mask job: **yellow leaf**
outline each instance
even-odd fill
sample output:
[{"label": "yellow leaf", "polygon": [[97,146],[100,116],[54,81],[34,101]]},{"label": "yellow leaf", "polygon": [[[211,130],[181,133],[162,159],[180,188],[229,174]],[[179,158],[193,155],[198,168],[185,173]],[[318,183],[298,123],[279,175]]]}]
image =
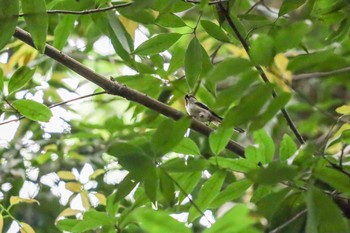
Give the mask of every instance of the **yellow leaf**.
[{"label": "yellow leaf", "polygon": [[287,57],[284,54],[280,53],[278,54],[274,57],[274,61],[276,66],[279,70],[283,70],[282,71],[287,69],[288,63],[289,62]]},{"label": "yellow leaf", "polygon": [[2,214],[0,212],[0,233],[2,232],[3,226],[4,223]]},{"label": "yellow leaf", "polygon": [[65,184],[65,188],[72,192],[81,192],[82,188],[82,185],[78,182],[68,182]]},{"label": "yellow leaf", "polygon": [[77,210],[69,208],[67,208],[63,210],[57,217],[55,221],[56,224],[57,222],[58,221],[60,217],[73,216],[79,213],[83,213],[82,212],[81,210]]},{"label": "yellow leaf", "polygon": [[58,172],[57,173],[57,174],[61,179],[66,180],[75,180],[76,178],[74,174],[70,171],[60,171]]},{"label": "yellow leaf", "polygon": [[98,169],[94,171],[93,174],[90,175],[89,179],[97,179],[95,178],[105,173],[105,170],[103,169]]},{"label": "yellow leaf", "polygon": [[138,23],[134,22],[136,21],[129,20],[129,19],[124,17],[121,15],[120,14],[119,19],[122,23],[127,31],[131,36],[133,38],[134,38],[135,32],[138,27]]},{"label": "yellow leaf", "polygon": [[88,192],[85,190],[80,193],[80,194],[82,202],[82,204],[86,210],[90,209],[91,206],[90,203],[88,195]]},{"label": "yellow leaf", "polygon": [[21,229],[20,230],[21,233],[35,233],[35,232],[32,227],[28,224],[23,222],[20,222]]},{"label": "yellow leaf", "polygon": [[342,106],[337,108],[336,111],[338,113],[344,115],[350,115],[350,105],[344,105]]},{"label": "yellow leaf", "polygon": [[11,205],[15,205],[21,203],[29,203],[29,204],[33,203],[37,203],[39,206],[40,204],[37,200],[33,199],[28,199],[22,198],[18,196],[11,196],[10,199],[10,203]]},{"label": "yellow leaf", "polygon": [[97,194],[94,194],[99,201],[99,204],[104,205],[106,205],[106,199],[105,195],[104,195],[100,193],[95,193]]}]

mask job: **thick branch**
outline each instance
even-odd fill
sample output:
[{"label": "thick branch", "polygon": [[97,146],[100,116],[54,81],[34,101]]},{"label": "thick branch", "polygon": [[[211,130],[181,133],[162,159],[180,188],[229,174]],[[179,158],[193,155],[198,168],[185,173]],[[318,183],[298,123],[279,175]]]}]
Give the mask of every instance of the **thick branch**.
[{"label": "thick branch", "polygon": [[[228,23],[233,30],[239,40],[249,56],[249,52],[250,50],[249,45],[242,35],[241,34],[233,21],[230,16],[228,11],[226,9],[222,4],[222,3],[217,4],[224,15]],[[298,131],[294,123],[286,110],[287,109],[282,108],[281,111],[288,124],[290,128],[293,132],[298,140],[300,144],[304,144],[305,142],[303,138],[299,132]],[[262,66],[256,65],[255,67],[259,72],[261,77],[265,83],[269,83],[269,81],[265,73],[261,67]],[[276,93],[273,89],[272,94],[274,98],[278,95]]]},{"label": "thick branch", "polygon": [[294,75],[292,78],[293,81],[300,81],[309,79],[314,78],[320,78],[327,77],[340,74],[349,72],[350,71],[350,67],[347,67],[343,68],[331,71],[323,72],[319,72],[309,73]]},{"label": "thick branch", "polygon": [[[121,8],[129,6],[133,4],[133,2],[127,2],[129,3],[124,3],[103,8],[91,9],[80,11],[59,10],[49,10],[45,13],[50,14],[66,14],[81,15],[97,13],[102,12],[108,11],[114,9]],[[22,13],[17,16],[22,17],[26,15],[27,14]]]},{"label": "thick branch", "polygon": [[[136,102],[161,114],[170,118],[177,120],[184,116],[183,113],[138,91],[129,88],[124,85],[110,80],[96,73],[92,70],[83,65],[74,59],[63,53],[50,45],[46,45],[45,54],[83,77],[104,89],[107,93],[120,96],[132,101]],[[17,27],[13,37],[15,37],[29,45],[35,48],[32,39],[28,33],[22,29]],[[191,128],[196,131],[204,135],[209,136],[212,131],[213,130],[196,120],[192,120]],[[244,147],[241,145],[231,140],[226,147],[226,148],[244,158]]]}]

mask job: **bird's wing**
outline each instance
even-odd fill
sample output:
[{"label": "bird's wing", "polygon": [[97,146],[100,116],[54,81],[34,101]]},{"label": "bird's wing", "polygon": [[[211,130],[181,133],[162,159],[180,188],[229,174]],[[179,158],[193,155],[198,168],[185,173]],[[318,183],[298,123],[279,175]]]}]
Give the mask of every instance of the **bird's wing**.
[{"label": "bird's wing", "polygon": [[219,122],[220,121],[224,119],[217,114],[211,110],[204,104],[200,102],[199,103],[198,101],[194,103],[204,109],[208,110],[214,117],[218,118]]}]

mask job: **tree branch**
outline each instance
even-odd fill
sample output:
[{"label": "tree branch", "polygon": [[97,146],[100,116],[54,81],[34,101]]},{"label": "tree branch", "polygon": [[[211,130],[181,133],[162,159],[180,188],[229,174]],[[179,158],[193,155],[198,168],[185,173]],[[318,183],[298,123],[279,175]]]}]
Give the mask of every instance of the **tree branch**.
[{"label": "tree branch", "polygon": [[292,80],[295,81],[300,81],[309,79],[314,78],[319,78],[328,77],[334,75],[345,73],[349,72],[350,71],[350,67],[346,67],[344,68],[343,68],[331,71],[321,72],[307,73],[295,75],[293,75]]},{"label": "tree branch", "polygon": [[[124,3],[103,8],[91,9],[79,11],[60,10],[49,10],[45,12],[48,14],[68,14],[79,15],[83,15],[97,13],[108,11],[113,9],[122,8],[129,6],[133,4],[133,2],[127,2],[129,3]],[[29,14],[27,14],[22,13],[17,15],[20,17],[22,17],[27,15]]]},{"label": "tree branch", "polygon": [[[48,56],[90,81],[94,83],[105,90],[108,94],[120,96],[134,102],[138,103],[163,115],[173,119],[178,120],[185,115],[181,112],[136,90],[129,88],[122,84],[110,80],[96,73],[92,70],[55,48],[47,44],[44,53]],[[14,36],[15,37],[29,45],[35,48],[30,34],[17,26]],[[191,126],[192,129],[208,137],[213,130],[193,118]],[[244,158],[244,147],[235,141],[230,140],[226,147],[229,150]]]},{"label": "tree branch", "polygon": [[[248,55],[250,56],[249,52],[250,50],[249,45],[246,40],[245,40],[241,34],[233,21],[230,16],[229,13],[224,6],[223,6],[221,2],[217,4],[224,15],[230,27],[231,27],[241,43]],[[285,108],[282,108],[281,111],[289,126],[298,140],[300,144],[304,144],[305,142],[303,138],[299,132],[298,131],[295,125]],[[261,77],[265,83],[270,83],[266,75],[261,66],[257,65],[255,67],[258,71]],[[277,95],[273,89],[272,94],[272,95],[275,99]]]}]

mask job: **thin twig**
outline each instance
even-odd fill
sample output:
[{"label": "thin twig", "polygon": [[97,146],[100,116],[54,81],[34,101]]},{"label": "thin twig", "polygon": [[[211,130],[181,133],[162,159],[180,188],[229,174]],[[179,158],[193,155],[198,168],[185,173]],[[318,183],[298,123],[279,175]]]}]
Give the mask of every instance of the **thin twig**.
[{"label": "thin twig", "polygon": [[[91,9],[79,11],[60,10],[49,10],[45,12],[48,14],[68,14],[79,15],[83,15],[97,13],[108,11],[113,9],[122,8],[129,6],[133,4],[133,2],[127,2],[129,3],[124,3],[103,8]],[[22,14],[18,14],[19,17],[22,17],[31,14],[20,13]]]},{"label": "thin twig", "polygon": [[[233,21],[230,16],[229,13],[224,6],[220,3],[218,5],[221,11],[223,12],[226,19],[243,46],[248,55],[250,50],[249,45],[242,35],[241,34]],[[305,144],[305,142],[303,138],[297,129],[295,125],[285,108],[282,108],[281,111],[289,126],[298,140],[300,144]],[[261,66],[256,65],[255,67],[258,71],[259,72],[261,77],[265,83],[270,83],[265,73],[261,67]],[[272,95],[275,99],[277,96],[276,92],[273,89],[272,94]]]},{"label": "thin twig", "polygon": [[[112,81],[108,78],[106,78],[90,69],[74,59],[50,45],[46,44],[45,54],[66,67],[80,75],[84,78],[99,86],[105,90],[108,94],[120,96],[129,100],[140,104],[167,117],[177,120],[183,117],[185,114],[145,94],[133,89],[129,88],[122,84]],[[17,27],[14,34],[15,37],[29,45],[35,48],[33,41],[29,33],[18,27]],[[192,119],[191,128],[205,136],[209,136],[213,130],[209,127],[196,120]],[[241,157],[245,158],[244,152],[245,148],[237,142],[230,140],[226,147],[229,150],[235,153]]]},{"label": "thin twig", "polygon": [[339,159],[339,166],[342,170],[343,168],[343,161],[344,151],[347,145],[343,145],[342,148],[341,153]]},{"label": "thin twig", "polygon": [[[48,107],[51,108],[49,109],[56,107],[67,104],[68,103],[79,100],[90,97],[98,95],[104,94],[108,93],[105,91],[101,91],[103,92],[99,92],[87,95],[82,96],[72,99],[62,102],[54,104]],[[12,122],[16,122],[21,120],[25,118],[25,116],[20,116],[19,118],[2,122],[1,121],[0,125],[4,125]],[[12,105],[10,104],[5,100],[11,107]],[[14,109],[18,112],[15,108]]]},{"label": "thin twig", "polygon": [[[230,0],[214,0],[216,1],[211,1],[207,4],[209,5],[213,5],[218,4],[223,2],[227,2]],[[184,2],[196,4],[200,4],[202,2],[199,0],[183,0]]]},{"label": "thin twig", "polygon": [[350,67],[347,67],[343,68],[331,71],[321,72],[308,73],[295,75],[292,78],[293,81],[300,81],[309,79],[313,78],[317,78],[328,77],[334,75],[345,73],[349,72],[350,71]]},{"label": "thin twig", "polygon": [[192,205],[201,215],[201,216],[205,217],[207,221],[211,224],[213,224],[207,217],[205,214],[199,207],[186,192],[182,187],[162,166],[159,166],[161,169],[172,181],[179,189],[183,195],[189,199],[189,201]]},{"label": "thin twig", "polygon": [[270,233],[277,233],[282,229],[284,228],[291,223],[307,212],[307,209],[305,209],[301,211],[294,216],[290,219],[281,225],[269,232]]},{"label": "thin twig", "polygon": [[250,13],[255,7],[263,3],[265,1],[263,0],[259,0],[259,1],[255,3],[246,11],[245,15]]}]

